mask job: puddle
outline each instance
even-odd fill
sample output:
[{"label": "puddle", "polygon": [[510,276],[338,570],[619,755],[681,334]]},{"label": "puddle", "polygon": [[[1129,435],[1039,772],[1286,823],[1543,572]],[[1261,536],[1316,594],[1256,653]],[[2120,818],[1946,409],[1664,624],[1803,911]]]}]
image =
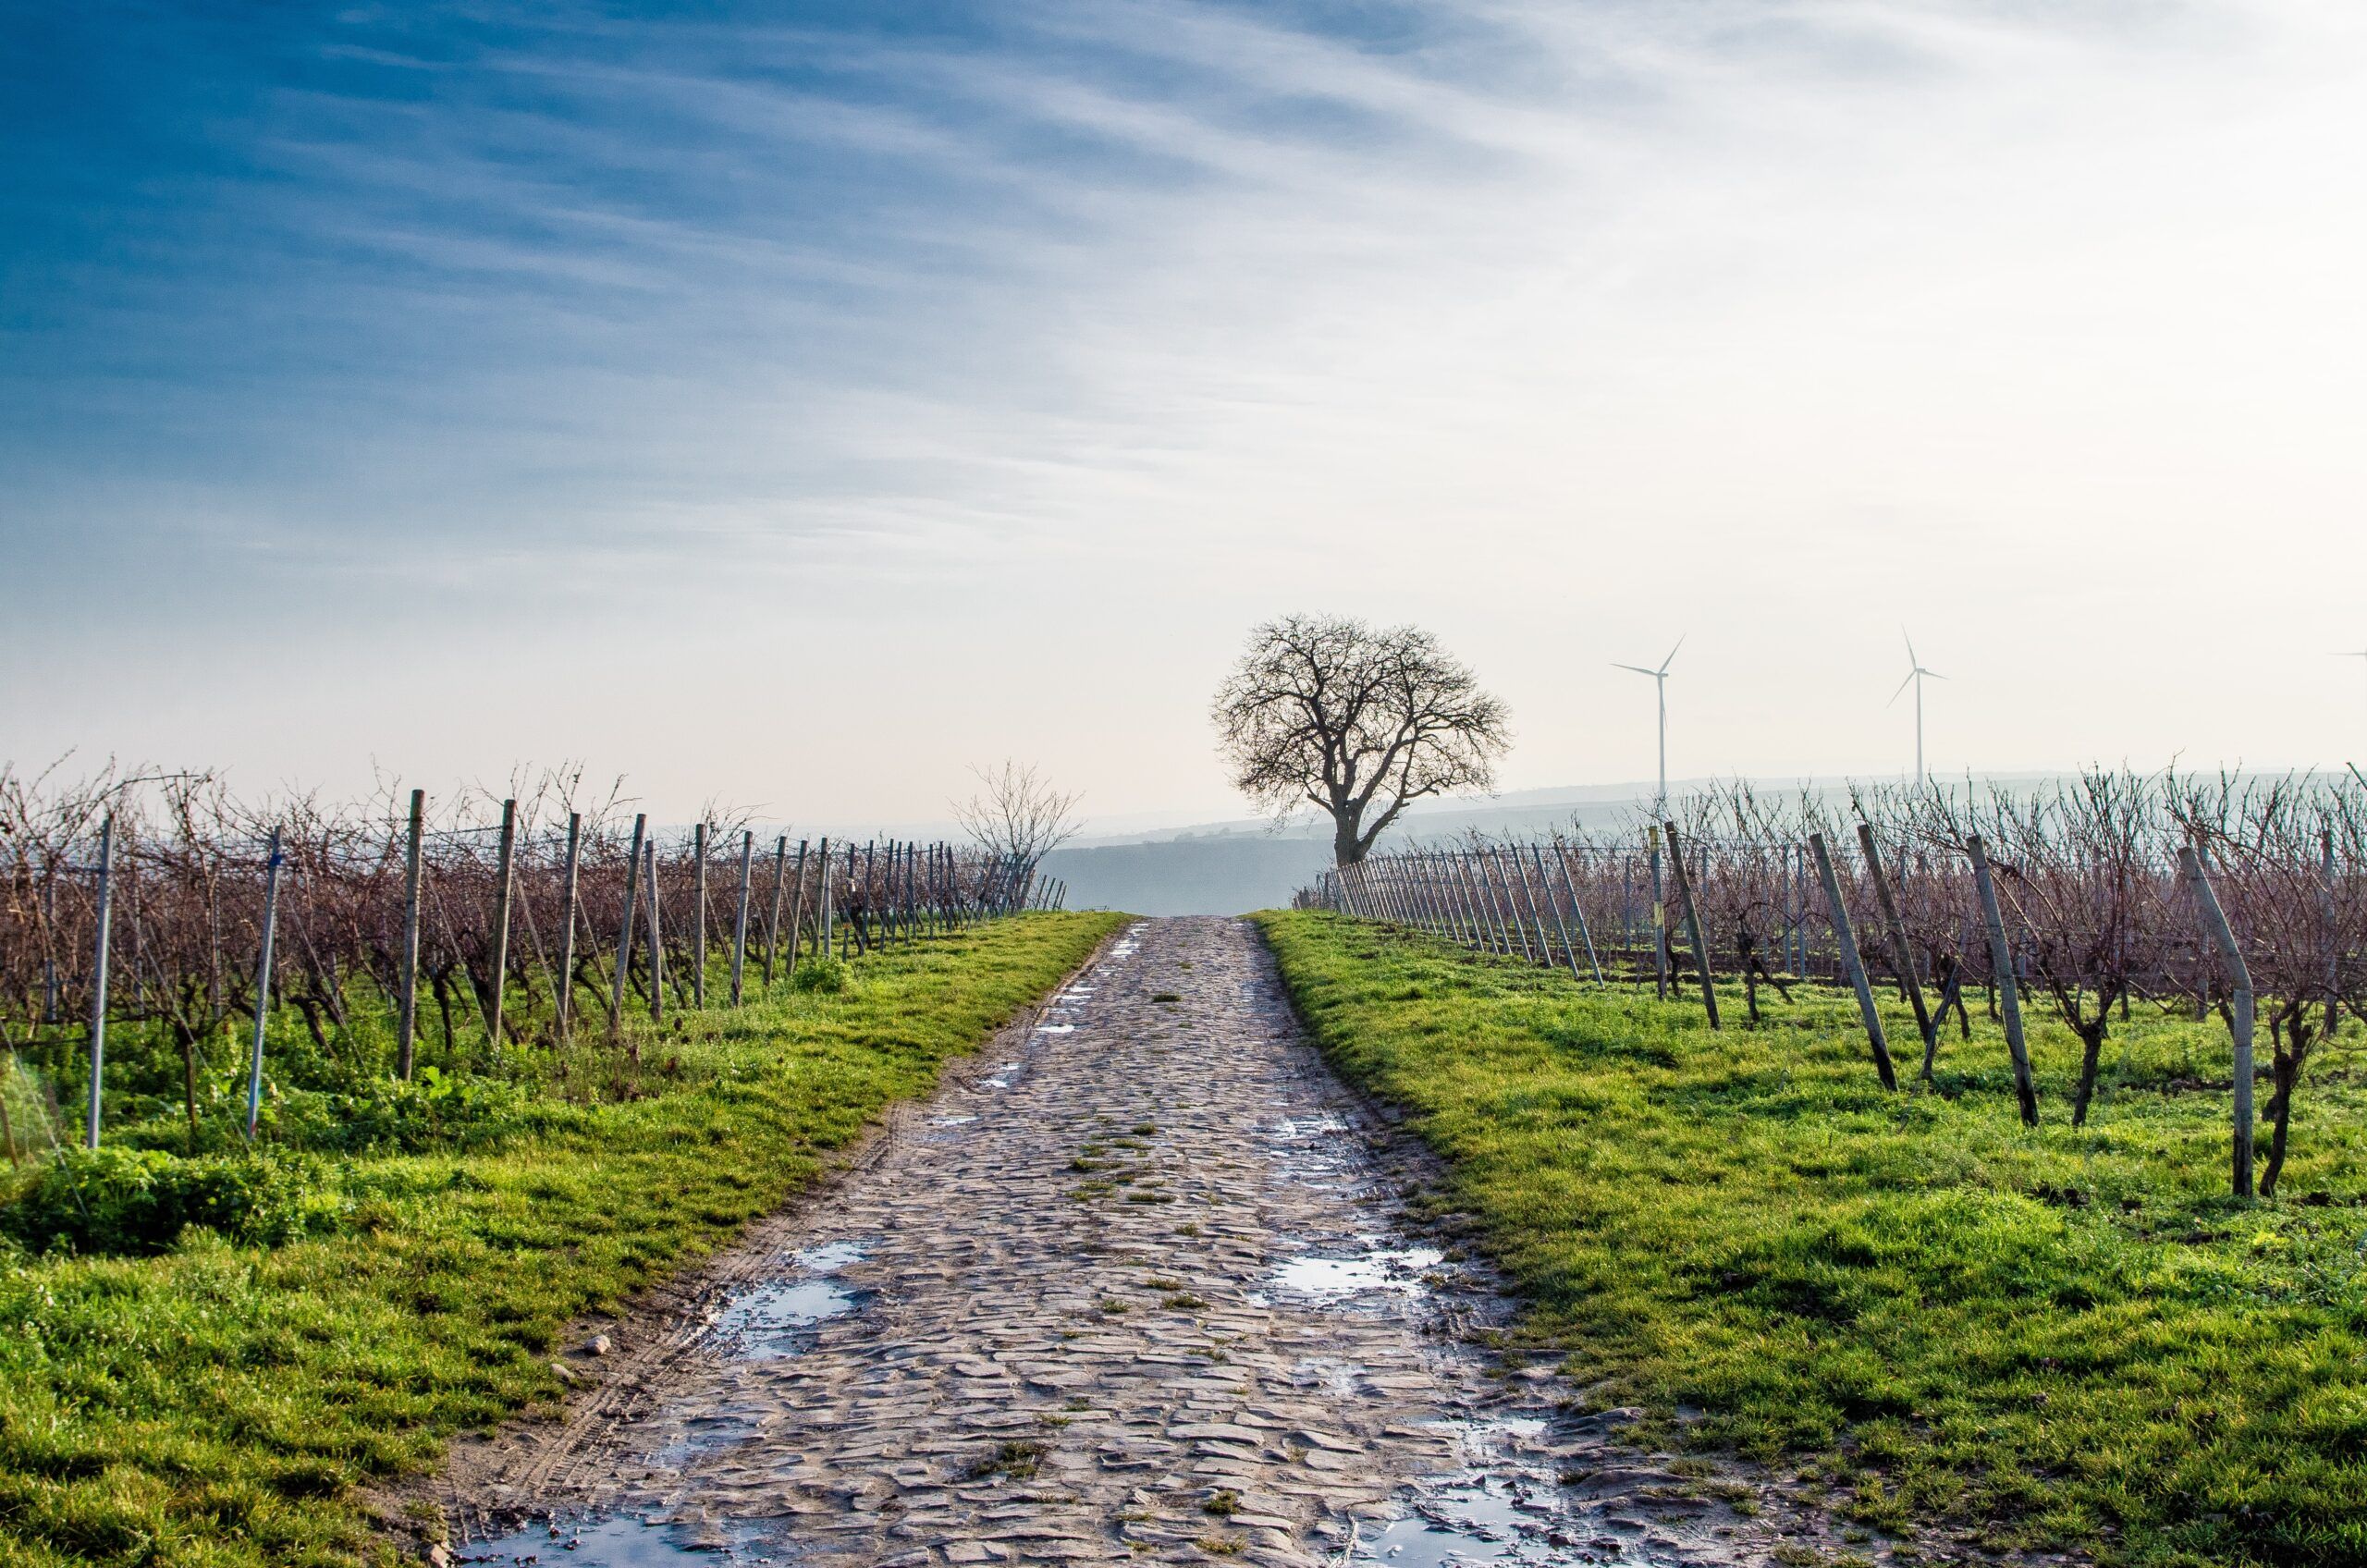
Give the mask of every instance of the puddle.
[{"label": "puddle", "polygon": [[1369,1537],[1360,1538],[1350,1561],[1411,1568],[1447,1568],[1479,1564],[1541,1565],[1611,1560],[1649,1568],[1674,1568],[1686,1559],[1648,1549],[1632,1528],[1614,1535],[1606,1520],[1576,1506],[1553,1481],[1550,1469],[1522,1464],[1505,1452],[1508,1448],[1537,1447],[1546,1441],[1549,1427],[1543,1419],[1514,1418],[1491,1421],[1435,1423],[1458,1434],[1470,1467],[1417,1488],[1404,1501],[1405,1511]]},{"label": "puddle", "polygon": [[847,1240],[825,1243],[800,1251],[795,1255],[800,1265],[812,1272],[824,1275],[832,1274],[865,1256],[868,1243]]},{"label": "puddle", "polygon": [[977,1121],[978,1118],[975,1114],[963,1114],[940,1116],[930,1119],[927,1124],[932,1127],[951,1127]]},{"label": "puddle", "polygon": [[712,1332],[730,1344],[735,1359],[766,1360],[799,1354],[812,1342],[812,1330],[824,1322],[856,1312],[872,1301],[873,1292],[846,1286],[831,1276],[865,1255],[865,1243],[851,1241],[828,1243],[796,1254],[799,1266],[814,1277],[768,1281],[734,1294],[717,1315]]},{"label": "puddle", "polygon": [[454,1562],[510,1568],[563,1563],[575,1568],[677,1568],[683,1564],[761,1564],[788,1561],[767,1551],[757,1538],[741,1530],[733,1539],[693,1531],[679,1525],[628,1518],[570,1520],[533,1525],[508,1535],[471,1543],[453,1551]]},{"label": "puddle", "polygon": [[1035,1033],[1053,1035],[1073,1032],[1078,1025],[1071,1023],[1052,1023],[1049,1024],[1037,1024]]},{"label": "puddle", "polygon": [[1348,1257],[1305,1256],[1285,1261],[1271,1271],[1272,1283],[1277,1292],[1312,1298],[1320,1302],[1378,1292],[1417,1293],[1426,1288],[1421,1276],[1442,1263],[1442,1254],[1435,1248],[1417,1247],[1395,1250],[1380,1250]]}]

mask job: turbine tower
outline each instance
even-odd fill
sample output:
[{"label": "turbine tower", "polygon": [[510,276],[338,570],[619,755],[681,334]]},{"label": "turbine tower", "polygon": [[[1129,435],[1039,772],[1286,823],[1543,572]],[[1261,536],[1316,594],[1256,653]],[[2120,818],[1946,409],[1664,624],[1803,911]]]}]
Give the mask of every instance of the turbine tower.
[{"label": "turbine tower", "polygon": [[1923,699],[1922,680],[1946,678],[1921,666],[1910,641],[1902,630],[1910,661],[1910,669],[1886,705],[1895,704],[1897,697],[1911,682],[1915,689],[1915,722],[1916,742],[1915,782],[1920,788],[1926,781],[1924,753]]},{"label": "turbine tower", "polygon": [[1685,638],[1682,634],[1678,642],[1657,668],[1613,663],[1614,667],[1648,676],[1655,680],[1658,699],[1659,749],[1658,792],[1655,802],[1655,816],[1664,816],[1666,809],[1666,717],[1665,682],[1669,668]]}]

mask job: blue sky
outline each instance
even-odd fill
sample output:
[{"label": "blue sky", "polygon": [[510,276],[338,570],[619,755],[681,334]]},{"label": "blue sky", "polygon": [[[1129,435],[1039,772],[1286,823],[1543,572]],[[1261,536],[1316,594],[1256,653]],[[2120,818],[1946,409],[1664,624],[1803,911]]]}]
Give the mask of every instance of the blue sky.
[{"label": "blue sky", "polygon": [[[1934,766],[2021,767],[2092,760],[2323,762],[2367,739],[2355,616],[2294,607],[2359,571],[2362,37],[2346,8],[2284,1],[2070,6],[1795,3],[1362,5],[1027,4],[640,7],[0,6],[0,536],[14,568],[0,717],[19,763],[78,748],[350,789],[375,767],[441,779],[579,756],[685,812],[710,793],[836,819],[926,815],[989,756],[1036,757],[1106,812],[1225,810],[1202,707],[1253,620],[1307,607],[1430,623],[1515,702],[1516,786],[1639,777],[1649,762],[1650,704],[1609,669],[1693,629],[1671,766],[1783,775],[1899,767],[1898,623],[1954,680],[1933,713]],[[2169,607],[2201,587],[2215,633],[2159,644]]]}]

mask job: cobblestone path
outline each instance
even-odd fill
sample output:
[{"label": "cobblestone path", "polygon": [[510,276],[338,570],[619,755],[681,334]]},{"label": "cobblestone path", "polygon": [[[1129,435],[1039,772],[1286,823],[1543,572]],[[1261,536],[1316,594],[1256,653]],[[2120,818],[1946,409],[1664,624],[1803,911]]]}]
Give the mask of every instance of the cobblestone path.
[{"label": "cobblestone path", "polygon": [[[452,1549],[460,1561],[625,1565],[690,1561],[886,1564],[1085,1562],[1325,1563],[1757,1562],[1804,1525],[1727,1508],[1715,1477],[1671,1473],[1608,1442],[1624,1412],[1571,1418],[1553,1403],[1572,1391],[1542,1369],[1506,1369],[1470,1345],[1504,1307],[1488,1283],[1407,1230],[1397,1198],[1424,1170],[1329,1074],[1297,1027],[1255,929],[1235,920],[1182,919],[1137,924],[1047,1007],[926,1104],[902,1109],[863,1162],[814,1204],[760,1226],[742,1252],[695,1284],[660,1329],[626,1324],[567,1363],[588,1386],[569,1423],[461,1455],[448,1501],[479,1537]],[[524,1531],[488,1537],[486,1521],[523,1519]]]}]

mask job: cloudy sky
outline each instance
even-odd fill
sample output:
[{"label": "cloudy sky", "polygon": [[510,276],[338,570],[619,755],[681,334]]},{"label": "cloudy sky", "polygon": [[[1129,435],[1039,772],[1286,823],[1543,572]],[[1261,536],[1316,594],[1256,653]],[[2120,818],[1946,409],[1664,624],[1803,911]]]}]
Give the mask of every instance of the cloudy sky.
[{"label": "cloudy sky", "polygon": [[1931,666],[1933,768],[2334,763],[2367,751],[2367,631],[2366,8],[2299,0],[1478,0],[1466,4],[1081,0],[681,6],[64,6],[0,0],[1,735],[18,765],[64,753],[226,765],[239,783],[359,789],[378,766],[430,784],[568,757],[627,775],[661,813],[718,796],[811,821],[936,815],[972,763],[1012,753],[1084,790],[1098,814],[1232,815],[1205,705],[1252,622],[1299,608],[1429,625],[1513,704],[1509,788],[1637,778],[1651,769],[1650,688],[1611,662],[1651,663],[1687,632],[1671,687],[1674,773],[1895,774],[1912,756],[1902,622]]}]

